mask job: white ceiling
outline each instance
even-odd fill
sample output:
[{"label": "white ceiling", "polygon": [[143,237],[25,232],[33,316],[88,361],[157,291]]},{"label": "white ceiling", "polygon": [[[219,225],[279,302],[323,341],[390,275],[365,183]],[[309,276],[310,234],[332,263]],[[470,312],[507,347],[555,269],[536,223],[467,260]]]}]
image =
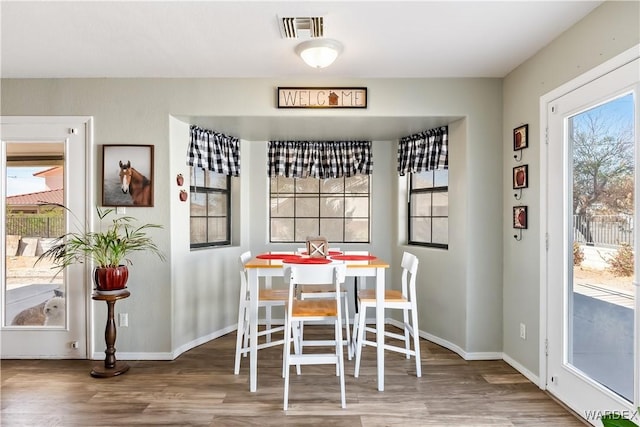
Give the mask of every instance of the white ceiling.
[{"label": "white ceiling", "polygon": [[[420,78],[443,77],[503,77],[599,5],[603,1],[364,1],[321,1],[299,0],[271,1],[83,1],[2,1],[0,5],[1,27],[1,51],[0,74],[4,78],[125,77],[216,77],[300,78],[313,82],[315,78]],[[311,69],[293,51],[300,40],[284,39],[280,33],[277,16],[324,16],[326,37],[340,40],[345,50],[331,67],[324,69]],[[264,124],[244,124],[246,131],[261,135],[266,131],[258,127],[289,128],[287,124],[264,120]],[[381,118],[372,118],[366,125],[393,133],[396,120],[390,123],[378,123]],[[357,136],[362,122],[345,119],[346,132]],[[243,117],[225,122],[227,127],[242,130]],[[423,123],[408,119],[399,127],[422,129]],[[437,125],[440,120],[431,119]]]}]

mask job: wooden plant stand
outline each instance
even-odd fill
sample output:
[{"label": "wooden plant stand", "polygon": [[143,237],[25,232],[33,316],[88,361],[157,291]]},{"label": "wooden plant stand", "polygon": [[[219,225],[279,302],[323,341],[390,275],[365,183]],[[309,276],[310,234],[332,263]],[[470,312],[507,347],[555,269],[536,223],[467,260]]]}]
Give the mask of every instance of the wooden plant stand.
[{"label": "wooden plant stand", "polygon": [[117,361],[115,355],[116,327],[114,310],[116,301],[130,296],[130,292],[124,289],[121,293],[113,294],[102,294],[96,293],[92,295],[92,299],[100,301],[106,301],[108,309],[107,321],[105,331],[105,336],[106,348],[105,352],[106,356],[103,364],[94,366],[91,372],[91,376],[100,378],[113,377],[124,373],[129,370],[129,365],[124,362]]}]

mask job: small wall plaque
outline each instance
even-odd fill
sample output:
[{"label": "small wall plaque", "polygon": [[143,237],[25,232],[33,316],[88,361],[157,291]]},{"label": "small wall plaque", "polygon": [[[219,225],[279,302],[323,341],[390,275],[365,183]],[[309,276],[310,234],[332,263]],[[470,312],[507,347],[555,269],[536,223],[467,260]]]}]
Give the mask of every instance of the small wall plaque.
[{"label": "small wall plaque", "polygon": [[278,87],[277,96],[278,94],[278,108],[367,108],[367,87],[335,87],[337,88],[323,87],[312,88],[306,87]]}]

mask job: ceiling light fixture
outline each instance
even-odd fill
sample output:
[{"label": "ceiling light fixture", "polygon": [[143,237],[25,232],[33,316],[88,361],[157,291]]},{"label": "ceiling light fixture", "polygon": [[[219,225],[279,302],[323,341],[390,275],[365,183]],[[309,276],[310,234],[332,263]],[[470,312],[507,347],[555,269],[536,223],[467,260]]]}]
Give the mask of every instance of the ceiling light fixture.
[{"label": "ceiling light fixture", "polygon": [[332,64],[342,51],[342,44],[336,40],[320,38],[306,41],[299,44],[294,51],[310,66],[316,68],[324,68]]}]

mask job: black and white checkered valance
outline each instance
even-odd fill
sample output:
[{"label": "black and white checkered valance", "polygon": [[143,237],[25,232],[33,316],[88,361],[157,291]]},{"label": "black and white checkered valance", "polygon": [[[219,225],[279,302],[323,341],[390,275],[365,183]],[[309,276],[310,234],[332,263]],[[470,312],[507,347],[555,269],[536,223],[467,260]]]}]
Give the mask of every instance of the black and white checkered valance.
[{"label": "black and white checkered valance", "polygon": [[398,151],[398,172],[401,177],[408,173],[416,173],[439,169],[448,169],[448,127],[445,126],[424,131],[410,136],[404,137],[400,139]]},{"label": "black and white checkered valance", "polygon": [[239,139],[210,130],[203,129],[196,126],[192,125],[190,129],[190,141],[187,156],[187,165],[201,168],[223,174],[233,176],[239,176],[240,168]]},{"label": "black and white checkered valance", "polygon": [[371,141],[270,141],[268,153],[268,177],[275,177],[279,175],[287,177],[300,178],[312,177],[319,179],[349,177],[359,174],[372,174],[372,158]]}]

